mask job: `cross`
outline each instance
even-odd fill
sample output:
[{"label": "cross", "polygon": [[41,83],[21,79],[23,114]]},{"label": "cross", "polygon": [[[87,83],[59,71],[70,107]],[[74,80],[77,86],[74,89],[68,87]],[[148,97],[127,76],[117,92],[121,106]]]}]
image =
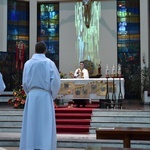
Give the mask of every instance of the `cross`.
[{"label": "cross", "polygon": [[[59,2],[81,2],[82,1],[84,6],[84,10],[85,24],[88,29],[90,26],[91,14],[91,10],[92,2],[95,1],[115,1],[113,0],[53,0],[56,2],[58,1]],[[54,1],[52,0],[50,0],[52,1]]]},{"label": "cross", "polygon": [[91,9],[92,1],[90,0],[83,0],[84,10],[85,24],[88,29],[90,27],[91,13]]}]

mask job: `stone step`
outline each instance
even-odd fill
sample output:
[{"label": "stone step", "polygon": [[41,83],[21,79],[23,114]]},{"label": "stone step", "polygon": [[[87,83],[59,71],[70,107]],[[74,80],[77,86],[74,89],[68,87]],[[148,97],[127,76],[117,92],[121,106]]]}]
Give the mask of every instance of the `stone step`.
[{"label": "stone step", "polygon": [[123,110],[115,109],[102,109],[104,110],[100,109],[94,109],[92,113],[94,114],[92,115],[99,116],[116,116],[120,115],[121,117],[121,115],[126,116],[135,116],[133,115],[138,116],[150,116],[150,111],[140,110],[129,110],[121,109]]},{"label": "stone step", "polygon": [[150,127],[150,122],[139,122],[141,123],[135,122],[91,122],[90,126],[93,127],[100,127],[104,126],[111,127],[120,127],[118,126],[127,127]]},{"label": "stone step", "polygon": [[[150,122],[149,111],[141,111],[137,110],[132,111],[128,110],[104,110],[94,109],[92,115],[90,126],[90,133],[94,133],[94,131],[92,131],[98,127],[117,127],[121,126],[126,127],[149,127]],[[6,131],[13,132],[20,132],[22,123],[22,119],[23,111],[22,109],[14,109],[10,110],[0,110],[0,132]]]},{"label": "stone step", "polygon": [[[150,117],[150,111],[140,110],[127,110],[121,109],[123,110],[118,109],[120,110],[116,109],[107,109],[109,110],[105,109],[93,109],[92,115],[93,114],[96,116],[116,116],[120,115],[120,116],[122,115],[127,116],[125,115],[130,116],[135,116],[133,115],[138,116],[146,116],[144,115],[148,116],[149,115]],[[15,109],[11,108],[13,109],[8,109],[0,110],[0,115],[15,115],[15,114],[19,115],[23,115],[23,109],[17,109],[13,108]]]},{"label": "stone step", "polygon": [[14,115],[10,114],[12,115],[0,115],[0,121],[7,121],[5,122],[10,121],[22,121],[22,115]]},{"label": "stone step", "polygon": [[21,131],[21,127],[2,127],[4,128],[0,128],[0,132],[3,132],[5,135],[5,132],[15,133],[13,132],[17,133],[20,133]]},{"label": "stone step", "polygon": [[[98,140],[97,141],[95,132],[96,128],[101,127],[120,127],[118,126],[127,127],[149,127],[150,125],[150,111],[128,110],[114,110],[116,109],[110,110],[105,109],[107,110],[94,109],[92,113],[92,116],[90,126],[90,134],[85,135],[75,134],[57,134],[58,144],[58,148],[85,148],[88,146],[90,147],[94,145],[96,147],[111,147],[109,146],[116,147],[122,147],[123,142],[118,140],[119,141],[113,140],[115,141],[109,140]],[[20,136],[22,119],[23,111],[22,109],[12,109],[8,110],[0,110],[0,147],[18,147],[19,145],[19,140]],[[130,145],[134,148],[150,148],[150,142],[144,141],[132,141]]]},{"label": "stone step", "polygon": [[89,129],[89,133],[91,134],[95,134],[95,130],[100,127],[105,127],[103,128],[110,127],[108,128],[115,127],[134,127],[149,128],[150,126],[150,124],[141,124],[143,125],[139,124],[130,124],[132,123],[126,124],[115,124],[117,123],[110,124],[112,123],[108,124],[104,124],[106,123],[102,124],[98,123],[94,124],[92,123],[90,128]]},{"label": "stone step", "polygon": [[0,114],[1,116],[4,115],[23,115],[23,110],[21,109],[11,109],[7,110],[3,109],[5,110],[0,110]]},{"label": "stone step", "polygon": [[[57,147],[60,148],[70,148],[70,150],[73,148],[83,149],[87,147],[93,147],[91,146],[98,147],[116,147],[120,148],[123,147],[123,141],[121,140],[97,140],[95,134],[89,134],[85,135],[79,134],[81,135],[71,134],[57,134],[57,140],[58,138]],[[0,147],[19,147],[20,135],[20,133],[11,133],[7,132],[4,134],[5,133],[0,133]],[[150,142],[148,141],[131,141],[131,147],[134,148],[143,148],[150,149]]]},{"label": "stone step", "polygon": [[128,115],[124,116],[125,115],[117,116],[97,116],[93,115],[91,120],[93,121],[91,122],[97,122],[95,121],[100,122],[140,122],[138,123],[143,122],[150,122],[150,116],[146,115],[148,116],[126,116]]},{"label": "stone step", "polygon": [[16,126],[20,126],[21,128],[22,122],[23,121],[14,121],[16,120],[12,121],[11,120],[9,121],[0,121],[0,128],[5,127],[11,127],[12,125],[12,127]]},{"label": "stone step", "polygon": [[94,110],[93,111],[90,125],[91,127],[89,133],[92,134],[96,133],[95,132],[95,129],[99,127],[149,127],[150,123],[150,111],[132,110],[133,111],[129,110],[102,110],[104,111],[96,109]]}]

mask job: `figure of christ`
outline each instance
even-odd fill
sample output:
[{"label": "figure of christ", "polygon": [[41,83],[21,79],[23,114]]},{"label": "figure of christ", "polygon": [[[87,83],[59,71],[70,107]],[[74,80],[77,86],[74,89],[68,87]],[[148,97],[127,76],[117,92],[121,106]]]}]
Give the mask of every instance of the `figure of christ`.
[{"label": "figure of christ", "polygon": [[85,23],[86,27],[89,28],[90,27],[91,15],[91,9],[92,1],[90,0],[83,0],[84,11]]}]

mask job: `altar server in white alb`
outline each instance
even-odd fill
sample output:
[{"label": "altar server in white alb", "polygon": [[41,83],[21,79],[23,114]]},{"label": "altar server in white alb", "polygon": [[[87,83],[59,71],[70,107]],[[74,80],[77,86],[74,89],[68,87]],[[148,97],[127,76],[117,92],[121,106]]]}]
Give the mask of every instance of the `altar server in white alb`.
[{"label": "altar server in white alb", "polygon": [[6,86],[3,80],[3,77],[1,73],[0,74],[0,94],[5,90]]},{"label": "altar server in white alb", "polygon": [[56,126],[55,119],[54,100],[56,97],[60,88],[60,75],[53,61],[52,61],[45,56],[46,51],[46,47],[45,43],[41,41],[42,42],[38,42],[35,46],[35,53],[30,60],[27,61],[24,66],[23,75],[23,89],[24,89],[27,96],[23,115],[23,119],[22,126],[20,142],[20,150],[56,150],[57,148]]}]

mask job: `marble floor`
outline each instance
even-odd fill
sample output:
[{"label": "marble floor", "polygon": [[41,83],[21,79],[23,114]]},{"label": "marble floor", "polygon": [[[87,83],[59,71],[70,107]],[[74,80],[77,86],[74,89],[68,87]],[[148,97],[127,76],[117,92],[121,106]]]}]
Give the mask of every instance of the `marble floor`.
[{"label": "marble floor", "polygon": [[132,110],[145,110],[146,112],[146,110],[150,111],[150,104],[144,104],[142,100],[123,100],[122,103],[123,109]]}]

